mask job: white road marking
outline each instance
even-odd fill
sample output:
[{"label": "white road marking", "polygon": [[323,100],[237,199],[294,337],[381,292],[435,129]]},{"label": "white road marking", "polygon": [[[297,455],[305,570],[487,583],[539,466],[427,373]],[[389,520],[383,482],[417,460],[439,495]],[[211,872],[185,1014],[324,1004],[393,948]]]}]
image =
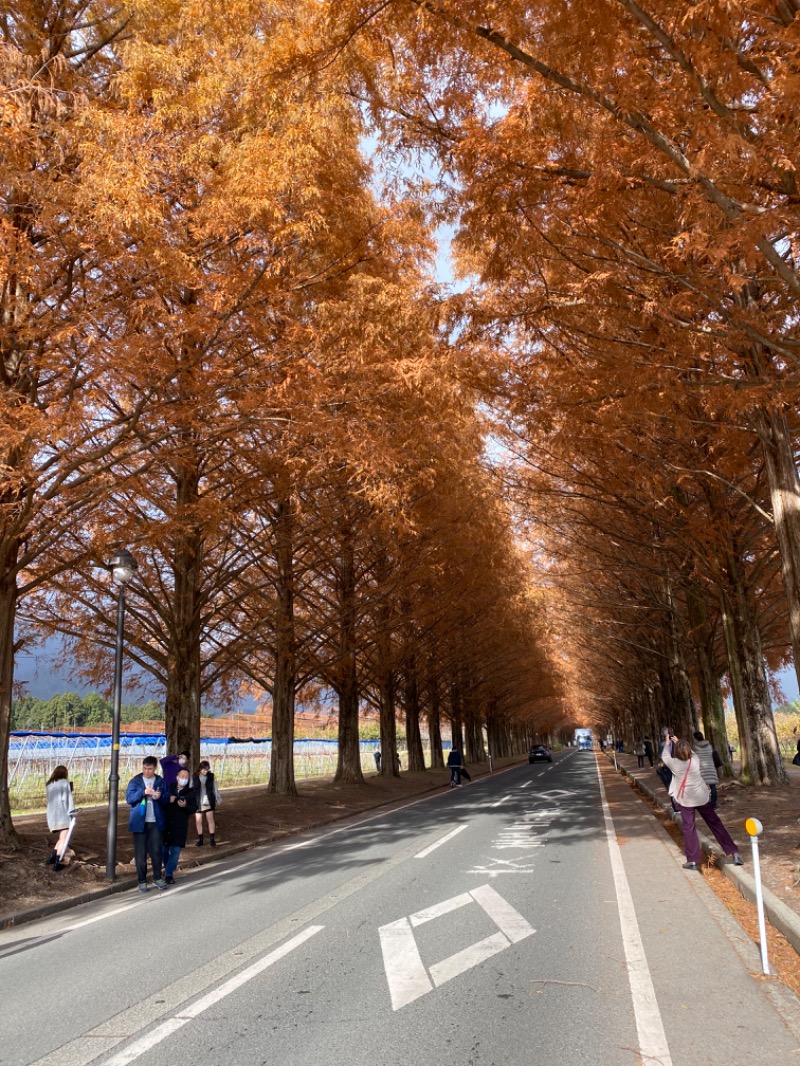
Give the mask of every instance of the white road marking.
[{"label": "white road marking", "polygon": [[536,932],[519,912],[514,908],[490,886],[485,885],[472,890],[470,894],[505,935],[512,944],[521,941]]},{"label": "white road marking", "polygon": [[413,857],[420,859],[427,857],[431,853],[439,847],[447,842],[468,827],[466,823],[457,827]]},{"label": "white road marking", "polygon": [[139,1058],[192,1020],[287,955],[324,928],[323,926],[311,926],[283,945],[225,982],[216,989],[195,1001],[142,1037],[121,1052],[105,1062],[104,1066],[125,1066]]},{"label": "white road marking", "polygon": [[379,934],[392,1007],[396,1011],[432,990],[433,986],[423,965],[411,926],[407,917],[380,927]]},{"label": "white road marking", "polygon": [[[487,884],[468,893],[457,896],[380,927],[379,934],[385,969],[393,1010],[397,1010],[486,960],[494,955],[533,934],[534,930],[522,915]],[[435,919],[462,907],[474,901],[497,926],[499,931],[438,963],[432,964],[427,972],[422,961],[412,928]]]},{"label": "white road marking", "polygon": [[529,780],[525,782],[519,787],[522,788],[520,789],[529,787],[532,782],[533,781]]},{"label": "white road marking", "polygon": [[487,805],[492,808],[500,806],[502,804],[512,796],[507,795],[502,797],[498,800]]},{"label": "white road marking", "polygon": [[598,761],[597,769],[606,834],[615,886],[624,948],[639,1042],[640,1055],[643,1061],[656,1062],[661,1066],[672,1066],[672,1060],[649,969],[641,938],[632,897],[616,835],[613,819],[609,808]]},{"label": "white road marking", "polygon": [[464,873],[486,876],[493,878],[502,874],[533,874],[536,868],[534,863],[526,857],[522,857],[511,859],[502,859],[494,857],[488,860],[489,865],[483,866],[477,866]]},{"label": "white road marking", "polygon": [[438,987],[470,969],[476,966],[509,947],[509,942],[502,932],[498,932],[471,946],[430,967],[430,973],[434,983]]},{"label": "white road marking", "polygon": [[472,902],[472,898],[468,892],[434,906],[415,913],[410,916],[411,925],[415,927],[419,926],[462,907]]}]

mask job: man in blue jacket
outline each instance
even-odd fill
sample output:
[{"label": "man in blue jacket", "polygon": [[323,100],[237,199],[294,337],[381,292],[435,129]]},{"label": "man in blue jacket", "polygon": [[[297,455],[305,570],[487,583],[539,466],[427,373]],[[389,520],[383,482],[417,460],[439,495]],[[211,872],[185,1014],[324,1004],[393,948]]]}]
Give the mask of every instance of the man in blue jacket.
[{"label": "man in blue jacket", "polygon": [[131,807],[129,829],[133,836],[134,854],[139,892],[147,892],[147,858],[149,854],[152,870],[154,887],[160,890],[166,889],[166,883],[162,876],[162,845],[165,820],[163,806],[168,800],[163,778],[156,774],[157,758],[148,755],[143,761],[142,772],[134,777],[129,783],[126,790],[126,800]]}]

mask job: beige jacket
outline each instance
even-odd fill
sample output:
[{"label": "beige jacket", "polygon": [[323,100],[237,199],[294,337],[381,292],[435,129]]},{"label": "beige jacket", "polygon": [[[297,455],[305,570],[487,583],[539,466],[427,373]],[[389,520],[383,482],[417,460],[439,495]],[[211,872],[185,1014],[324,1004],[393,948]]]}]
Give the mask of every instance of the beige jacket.
[{"label": "beige jacket", "polygon": [[[673,775],[669,790],[669,794],[679,805],[687,807],[696,807],[704,805],[710,801],[710,791],[708,785],[701,775],[699,758],[694,754],[688,761],[679,760],[670,755],[668,741],[662,749],[661,758],[664,764],[669,768]],[[686,782],[684,791],[679,795],[685,777]]]}]

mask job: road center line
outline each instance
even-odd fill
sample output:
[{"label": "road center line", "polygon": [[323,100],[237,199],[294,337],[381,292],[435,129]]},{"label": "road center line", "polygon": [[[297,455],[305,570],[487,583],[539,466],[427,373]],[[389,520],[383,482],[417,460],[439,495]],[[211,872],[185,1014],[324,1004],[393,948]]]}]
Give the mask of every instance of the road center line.
[{"label": "road center line", "polygon": [[413,857],[418,859],[422,859],[426,857],[440,846],[446,843],[458,834],[468,827],[466,823],[457,827]]},{"label": "road center line", "polygon": [[139,1058],[192,1020],[287,955],[324,928],[323,926],[311,926],[274,951],[247,968],[161,1024],[118,1054],[105,1061],[104,1066],[125,1066]]},{"label": "road center line", "polygon": [[627,966],[639,1042],[640,1055],[644,1062],[657,1062],[661,1066],[672,1066],[672,1060],[643,945],[630,889],[602,779],[599,761],[596,763],[605,828],[616,892],[623,943]]}]

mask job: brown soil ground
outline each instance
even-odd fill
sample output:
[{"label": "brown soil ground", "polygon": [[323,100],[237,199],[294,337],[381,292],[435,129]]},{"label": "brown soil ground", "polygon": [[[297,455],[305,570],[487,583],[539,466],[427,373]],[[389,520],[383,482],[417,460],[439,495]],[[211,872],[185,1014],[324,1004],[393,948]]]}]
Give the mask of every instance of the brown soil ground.
[{"label": "brown soil ground", "polygon": [[[242,848],[275,841],[291,834],[389,804],[394,804],[447,786],[450,773],[441,769],[415,773],[403,772],[399,778],[384,778],[374,773],[367,776],[364,785],[335,785],[330,777],[298,782],[298,797],[270,795],[265,785],[224,790],[222,805],[217,813],[217,848],[193,846],[194,834],[189,835],[189,846],[183,851],[179,871],[189,869]],[[46,864],[55,836],[48,832],[44,814],[20,816],[14,820],[22,846],[18,849],[0,849],[0,927],[16,914],[105,886],[107,807],[92,807],[80,812],[70,847],[75,849],[74,859],[58,873]],[[118,822],[117,875],[120,882],[135,883],[131,837],[127,830],[128,806],[120,805]],[[488,763],[469,767],[474,778],[488,773]],[[495,760],[495,770],[521,762],[517,759]]]}]

